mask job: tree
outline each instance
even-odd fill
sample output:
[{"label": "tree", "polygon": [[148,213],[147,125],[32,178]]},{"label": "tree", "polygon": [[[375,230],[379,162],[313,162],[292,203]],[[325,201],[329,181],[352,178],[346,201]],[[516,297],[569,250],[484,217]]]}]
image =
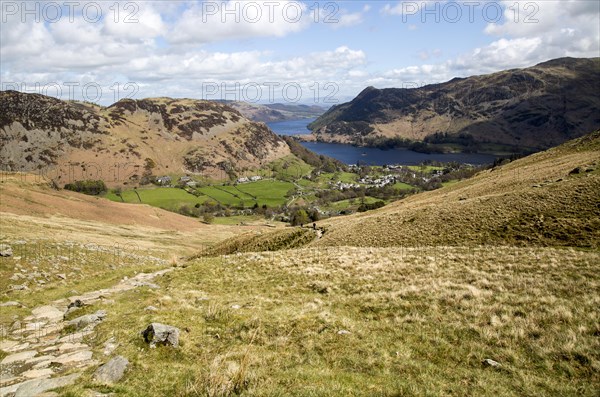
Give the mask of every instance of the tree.
[{"label": "tree", "polygon": [[116,187],[118,188],[113,189],[113,193],[118,197],[120,198],[122,202],[125,202],[123,197],[122,194],[122,188],[120,187]]},{"label": "tree", "polygon": [[319,211],[315,208],[314,208],[309,211],[308,215],[311,221],[315,222],[316,221],[320,220],[320,215]]},{"label": "tree", "polygon": [[203,222],[211,224],[214,219],[214,215],[210,212],[205,212],[203,215]]},{"label": "tree", "polygon": [[309,217],[307,213],[304,209],[299,209],[301,210],[295,210],[292,215],[291,218],[291,223],[294,227],[299,225],[301,226],[309,222]]},{"label": "tree", "polygon": [[73,183],[69,183],[64,186],[64,189],[82,193],[90,195],[98,195],[107,191],[107,188],[105,184],[102,180],[85,180],[83,181],[76,181]]}]

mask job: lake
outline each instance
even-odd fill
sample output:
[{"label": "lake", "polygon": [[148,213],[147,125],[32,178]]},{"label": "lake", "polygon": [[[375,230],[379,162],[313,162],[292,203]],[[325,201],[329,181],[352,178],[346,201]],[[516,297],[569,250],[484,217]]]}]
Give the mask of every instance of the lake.
[{"label": "lake", "polygon": [[[301,142],[303,146],[318,154],[322,154],[336,159],[348,164],[356,164],[359,162],[370,165],[384,165],[388,164],[411,165],[418,165],[426,161],[451,162],[465,163],[477,165],[492,163],[497,157],[489,154],[471,153],[434,153],[430,154],[417,152],[403,148],[385,150],[374,148],[358,147],[346,144],[314,142]],[[292,120],[287,121],[267,123],[270,129],[279,135],[294,135],[309,134],[310,132],[306,127],[310,123],[316,119],[312,118],[310,119]]]},{"label": "lake", "polygon": [[278,135],[286,135],[290,136],[293,135],[310,134],[310,130],[308,130],[307,125],[317,119],[315,118],[308,118],[306,119],[292,120],[276,122],[272,122],[266,123],[268,127]]}]

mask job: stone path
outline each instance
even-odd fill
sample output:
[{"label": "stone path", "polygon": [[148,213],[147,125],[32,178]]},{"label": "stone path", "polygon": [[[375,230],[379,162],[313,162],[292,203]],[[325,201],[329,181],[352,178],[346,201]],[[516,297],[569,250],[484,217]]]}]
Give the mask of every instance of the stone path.
[{"label": "stone path", "polygon": [[[152,273],[141,273],[129,279],[124,279],[113,287],[55,301],[47,305],[34,308],[31,315],[23,319],[23,322],[16,321],[8,332],[0,338],[0,350],[9,353],[0,363],[0,397],[32,397],[52,389],[75,383],[84,369],[101,364],[100,360],[94,358],[91,348],[86,342],[86,336],[92,334],[95,326],[100,323],[107,314],[103,311],[79,317],[70,321],[65,321],[64,316],[83,305],[92,305],[111,295],[143,286],[151,288],[160,288],[150,281],[174,269],[170,268]],[[117,346],[115,341],[109,341],[105,345],[104,355],[110,356]],[[74,331],[65,335],[60,333],[69,325]],[[52,393],[47,393],[43,396],[52,396]]]}]

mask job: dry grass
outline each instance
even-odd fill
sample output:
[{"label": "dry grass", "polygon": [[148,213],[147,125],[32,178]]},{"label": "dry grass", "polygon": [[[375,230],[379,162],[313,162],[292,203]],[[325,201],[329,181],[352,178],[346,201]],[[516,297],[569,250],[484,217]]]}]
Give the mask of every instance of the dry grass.
[{"label": "dry grass", "polygon": [[[117,245],[135,247],[136,250],[161,250],[167,255],[179,256],[188,254],[238,234],[239,228],[221,225],[206,225],[198,220],[146,205],[134,205],[112,202],[108,200],[67,191],[55,191],[49,187],[48,182],[30,174],[0,173],[0,238],[7,236],[29,239],[52,239],[57,242],[72,241],[109,246]],[[243,230],[257,232],[267,229],[272,230],[263,225],[250,225]]]},{"label": "dry grass", "polygon": [[[361,246],[468,245],[488,244],[495,245],[516,245],[600,247],[600,139],[600,131],[549,151],[530,156],[493,170],[484,171],[473,178],[438,190],[417,195],[389,205],[379,210],[353,216],[332,219],[319,223],[328,230],[322,239],[313,244],[321,246],[337,246],[342,245]],[[593,170],[576,175],[568,175],[576,167]]]},{"label": "dry grass", "polygon": [[[114,335],[121,346],[116,353],[126,355],[133,365],[122,384],[106,390],[124,395],[143,396],[151,387],[156,395],[191,396],[232,395],[353,395],[424,396],[428,395],[551,396],[596,396],[600,388],[600,354],[599,329],[600,253],[566,249],[497,247],[351,248],[347,247],[232,255],[227,257],[199,259],[157,280],[162,289],[128,292],[107,308],[108,319],[98,327],[97,346],[100,351],[103,341]],[[180,349],[147,349],[138,333],[152,320],[182,328]],[[74,395],[95,384],[88,378],[80,385],[68,390]],[[485,367],[481,362],[488,357],[502,363],[501,369]],[[143,310],[148,304],[160,308],[152,314]]]}]

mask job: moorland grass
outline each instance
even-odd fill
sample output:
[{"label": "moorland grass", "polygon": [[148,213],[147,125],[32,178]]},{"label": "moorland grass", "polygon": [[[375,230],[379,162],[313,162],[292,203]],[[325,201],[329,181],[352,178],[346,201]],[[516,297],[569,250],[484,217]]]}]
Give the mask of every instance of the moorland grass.
[{"label": "moorland grass", "polygon": [[[122,383],[102,390],[128,396],[161,395],[178,396],[285,395],[308,396],[451,396],[597,396],[600,383],[598,292],[600,285],[600,254],[569,249],[493,247],[350,248],[346,247],[245,254],[214,258],[199,258],[157,280],[160,290],[142,289],[125,293],[106,309],[110,316],[97,328],[96,345],[98,357],[103,342],[112,336],[120,343],[116,353],[128,357],[132,365]],[[180,348],[148,349],[139,333],[153,320],[182,328]],[[87,372],[80,384],[67,389],[72,396],[97,386]],[[502,363],[500,368],[487,367],[481,362],[488,357]],[[148,304],[159,308],[158,312],[143,311]]]}]

